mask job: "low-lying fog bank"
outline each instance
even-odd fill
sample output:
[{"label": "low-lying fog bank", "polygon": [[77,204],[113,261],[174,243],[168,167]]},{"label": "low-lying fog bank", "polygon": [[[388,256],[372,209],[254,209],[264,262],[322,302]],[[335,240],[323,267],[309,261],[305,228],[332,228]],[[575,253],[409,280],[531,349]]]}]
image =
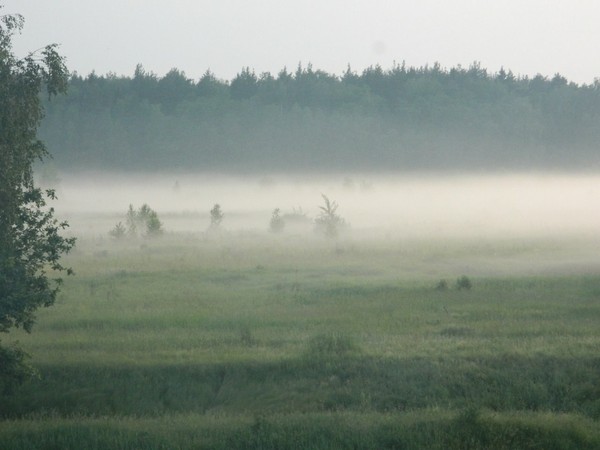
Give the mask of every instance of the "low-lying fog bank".
[{"label": "low-lying fog bank", "polygon": [[124,221],[125,212],[130,204],[138,207],[146,203],[158,213],[166,232],[204,232],[209,224],[209,210],[218,202],[224,213],[223,227],[229,231],[267,230],[273,209],[280,207],[282,214],[300,211],[313,220],[318,215],[323,193],[339,204],[338,212],[351,226],[354,232],[381,232],[410,238],[445,237],[516,237],[565,235],[576,236],[594,236],[600,233],[600,175],[536,174],[472,175],[400,175],[396,176],[360,175],[335,175],[304,178],[286,175],[235,177],[210,175],[89,173],[85,174],[61,174],[56,186],[60,198],[55,205],[58,217],[69,220],[73,234],[105,235],[119,220]]}]

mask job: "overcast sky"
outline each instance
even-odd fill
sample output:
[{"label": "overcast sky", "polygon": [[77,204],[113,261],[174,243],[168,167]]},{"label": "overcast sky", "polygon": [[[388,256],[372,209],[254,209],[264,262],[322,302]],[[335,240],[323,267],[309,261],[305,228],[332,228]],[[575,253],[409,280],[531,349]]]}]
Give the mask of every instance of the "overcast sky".
[{"label": "overcast sky", "polygon": [[600,0],[415,0],[411,1],[357,0],[169,0],[0,0],[4,13],[21,13],[27,20],[22,35],[15,39],[15,51],[19,56],[50,43],[59,43],[70,70],[85,75],[90,72],[132,75],[137,62],[161,76],[174,66],[196,80],[209,68],[221,79],[230,79],[246,65],[259,73],[267,71],[275,74],[285,66],[293,71],[300,62],[340,75],[349,63],[356,72],[376,63],[388,69],[395,61],[417,66],[439,62],[444,67],[467,66],[476,60],[493,73],[503,67],[521,75],[541,74],[551,76],[558,72],[577,83],[590,83],[600,75]]}]

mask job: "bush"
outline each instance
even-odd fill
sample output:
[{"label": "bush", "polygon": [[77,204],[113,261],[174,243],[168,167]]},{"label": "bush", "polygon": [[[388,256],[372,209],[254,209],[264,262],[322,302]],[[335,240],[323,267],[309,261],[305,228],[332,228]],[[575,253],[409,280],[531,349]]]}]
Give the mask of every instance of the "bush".
[{"label": "bush", "polygon": [[441,279],[437,284],[435,288],[436,290],[441,291],[446,291],[448,288],[448,283],[445,279]]},{"label": "bush", "polygon": [[324,206],[318,207],[321,211],[319,215],[315,220],[317,230],[321,232],[326,236],[330,238],[334,238],[338,236],[341,227],[345,226],[345,222],[343,218],[337,214],[338,204],[334,201],[330,201],[326,195],[322,195],[324,202]]},{"label": "bush", "polygon": [[270,231],[274,233],[278,233],[282,232],[285,226],[285,222],[283,218],[281,217],[279,208],[277,208],[273,211],[272,216],[270,222]]},{"label": "bush", "polygon": [[209,229],[214,230],[215,230],[219,229],[224,217],[224,214],[219,204],[215,204],[211,210],[210,211],[210,224]]},{"label": "bush", "polygon": [[456,282],[456,288],[459,290],[470,290],[472,287],[472,283],[470,279],[465,275],[459,277]]},{"label": "bush", "polygon": [[5,347],[0,347],[0,395],[5,395],[12,392],[18,386],[26,380],[34,377],[38,373],[25,361],[30,357],[26,353],[15,344]]},{"label": "bush", "polygon": [[143,220],[146,226],[146,235],[151,237],[160,235],[163,233],[161,220],[159,220],[156,212],[148,208],[148,211],[144,211]]},{"label": "bush", "polygon": [[125,227],[122,223],[123,222],[118,222],[115,226],[109,233],[110,236],[116,239],[121,239],[125,237],[127,233],[127,231]]},{"label": "bush", "polygon": [[285,227],[288,232],[301,232],[301,233],[309,231],[314,227],[314,221],[300,208],[293,208],[291,212],[288,212],[281,215],[281,218],[285,224]]}]

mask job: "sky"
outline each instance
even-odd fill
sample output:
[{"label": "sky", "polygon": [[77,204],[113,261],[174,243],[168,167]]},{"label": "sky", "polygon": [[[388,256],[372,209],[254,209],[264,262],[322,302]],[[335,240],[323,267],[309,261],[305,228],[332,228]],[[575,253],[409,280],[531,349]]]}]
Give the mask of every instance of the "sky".
[{"label": "sky", "polygon": [[577,83],[592,83],[600,74],[600,2],[596,0],[415,0],[411,1],[363,0],[169,0],[1,0],[2,14],[21,13],[26,21],[22,34],[14,39],[14,51],[19,57],[50,43],[60,44],[60,52],[66,57],[68,69],[85,76],[91,72],[132,76],[137,63],[160,76],[174,68],[184,71],[189,78],[198,79],[209,69],[220,79],[230,80],[246,65],[257,73],[270,72],[275,75],[284,67],[294,71],[299,63],[340,75],[350,66],[357,73],[372,65],[380,64],[384,69],[404,61],[408,67],[437,63],[446,68],[478,62],[494,74],[502,67],[518,75],[534,76],[539,73],[550,77],[558,73]]}]

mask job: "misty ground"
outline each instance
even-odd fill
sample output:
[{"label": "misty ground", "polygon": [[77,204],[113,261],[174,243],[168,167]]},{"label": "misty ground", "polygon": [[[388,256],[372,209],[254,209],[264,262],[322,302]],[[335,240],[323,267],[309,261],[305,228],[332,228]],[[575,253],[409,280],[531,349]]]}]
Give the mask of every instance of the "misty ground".
[{"label": "misty ground", "polygon": [[[600,241],[600,176],[593,174],[538,173],[458,175],[429,173],[380,176],[372,174],[340,174],[304,176],[277,175],[237,177],[200,174],[123,174],[90,173],[77,175],[62,175],[58,182],[60,199],[54,206],[71,224],[70,234],[101,244],[112,240],[107,233],[119,222],[125,223],[125,214],[130,204],[137,208],[146,203],[157,211],[167,237],[209,239],[210,210],[217,202],[225,213],[218,238],[224,247],[230,239],[247,241],[256,247],[276,241],[285,242],[291,246],[326,245],[322,236],[315,232],[314,220],[320,213],[324,194],[339,205],[338,213],[346,223],[339,236],[342,247],[384,249],[394,248],[401,253],[427,247],[440,253],[424,262],[423,272],[434,273],[446,254],[454,256],[460,253],[463,263],[458,269],[482,276],[578,272],[595,273],[598,268],[597,251]],[[269,222],[274,208],[279,208],[286,222],[284,232],[277,236],[269,232]],[[511,248],[515,251],[492,250],[496,247]],[[514,257],[528,254],[527,258]]]},{"label": "misty ground", "polygon": [[321,195],[325,194],[340,205],[339,212],[349,223],[353,232],[371,231],[373,235],[383,237],[391,235],[408,239],[417,238],[476,237],[509,239],[515,237],[581,237],[594,236],[600,227],[600,174],[533,173],[461,175],[457,174],[416,173],[400,175],[344,174],[301,176],[274,175],[238,177],[203,174],[114,174],[93,172],[76,175],[60,174],[52,183],[58,190],[60,201],[54,205],[61,215],[69,219],[75,234],[82,235],[104,236],[114,220],[121,220],[129,204],[136,206],[147,203],[160,214],[167,232],[202,233],[209,225],[209,212],[214,203],[219,203],[227,216],[223,227],[230,231],[267,231],[270,215],[274,208],[280,208],[284,214],[300,210],[313,220],[323,203]]}]

